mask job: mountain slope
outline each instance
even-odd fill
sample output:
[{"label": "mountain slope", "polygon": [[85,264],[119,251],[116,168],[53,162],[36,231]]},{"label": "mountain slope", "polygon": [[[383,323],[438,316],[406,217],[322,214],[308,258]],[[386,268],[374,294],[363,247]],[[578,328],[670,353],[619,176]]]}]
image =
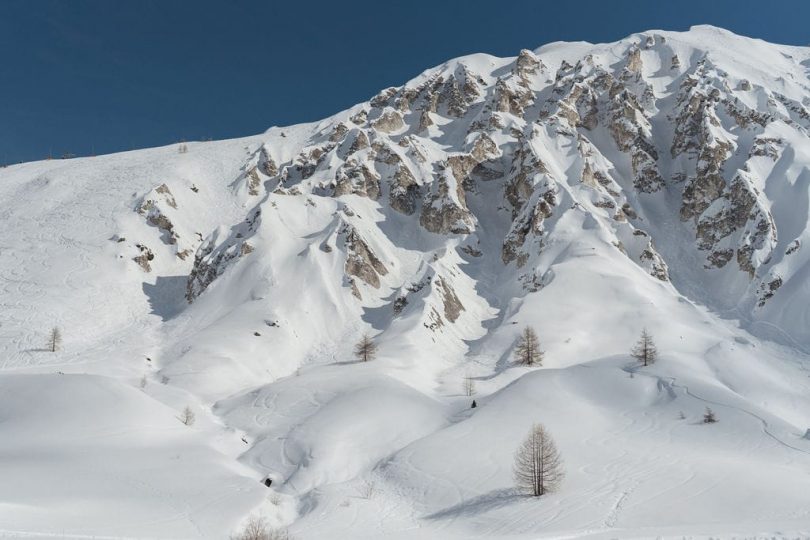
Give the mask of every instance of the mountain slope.
[{"label": "mountain slope", "polygon": [[[144,430],[160,440],[168,428],[150,422],[190,403],[201,418],[182,441],[168,441],[186,467],[200,468],[195,497],[178,488],[188,474],[178,468],[160,484],[160,499],[182,507],[153,526],[135,506],[128,526],[105,525],[103,499],[94,488],[116,474],[102,470],[78,489],[87,502],[80,512],[50,513],[52,501],[1,490],[0,504],[28,504],[30,509],[0,521],[0,531],[129,537],[222,537],[254,510],[305,539],[344,530],[353,537],[452,537],[555,534],[610,536],[761,534],[778,530],[805,535],[810,529],[804,472],[810,462],[810,383],[806,366],[810,347],[810,138],[810,49],[767,44],[707,26],[685,32],[648,31],[611,44],[555,43],[505,59],[477,54],[453,60],[322,122],[269,130],[258,137],[64,161],[23,164],[0,171],[0,212],[8,226],[0,238],[2,385],[46,396],[63,387],[59,379],[104,381],[108,394],[126,399],[141,385],[149,411],[121,413],[124,430]],[[511,454],[535,420],[549,426],[566,460],[568,477],[559,493],[528,502],[511,493]],[[516,336],[525,325],[534,325],[547,355],[542,368],[515,367],[512,358]],[[639,369],[627,353],[645,325],[663,353],[655,366]],[[61,401],[43,399],[36,421],[46,425],[76,414]],[[352,363],[352,347],[367,332],[381,347],[374,363]],[[64,328],[65,348],[55,354],[41,351],[46,331],[56,324]],[[0,423],[26,449],[44,443],[18,425]],[[161,465],[157,455],[127,464],[128,476]],[[477,408],[461,393],[464,377],[477,381]],[[40,408],[6,392],[0,408]],[[718,425],[699,423],[705,406],[716,409]],[[229,485],[216,504],[198,498]],[[271,491],[258,484],[268,474],[274,481]],[[19,453],[5,460],[13,470]]]}]

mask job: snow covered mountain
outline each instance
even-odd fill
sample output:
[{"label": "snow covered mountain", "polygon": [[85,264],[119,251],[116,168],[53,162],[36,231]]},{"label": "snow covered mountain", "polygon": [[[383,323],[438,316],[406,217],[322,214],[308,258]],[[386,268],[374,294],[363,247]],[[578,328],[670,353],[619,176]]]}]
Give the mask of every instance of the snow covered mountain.
[{"label": "snow covered mountain", "polygon": [[[77,159],[20,164],[0,171],[0,467],[0,529],[0,538],[225,538],[253,513],[299,538],[640,537],[659,536],[810,535],[810,314],[810,49],[775,45],[702,25],[684,33],[649,31],[609,44],[555,43],[505,59],[479,54],[452,60],[321,122],[271,129],[259,136]],[[567,478],[558,492],[529,500],[512,492],[512,455],[533,422],[545,423],[565,459]],[[542,367],[520,367],[512,362],[516,337],[527,324],[536,329],[546,356]],[[662,355],[653,366],[639,368],[628,354],[643,326],[651,332]],[[353,363],[352,346],[367,332],[381,348],[374,362]],[[45,352],[46,334],[57,325],[65,335],[62,350]],[[187,427],[176,418],[188,404],[198,421]],[[476,382],[475,410],[463,389],[466,377]],[[706,405],[717,412],[718,424],[701,424]]]}]

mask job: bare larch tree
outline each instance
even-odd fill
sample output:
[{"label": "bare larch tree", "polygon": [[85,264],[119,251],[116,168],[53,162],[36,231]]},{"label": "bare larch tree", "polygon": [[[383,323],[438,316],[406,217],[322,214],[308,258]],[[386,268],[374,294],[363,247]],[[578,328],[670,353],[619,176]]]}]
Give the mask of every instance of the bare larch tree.
[{"label": "bare larch tree", "polygon": [[653,363],[657,360],[658,354],[657,349],[653,341],[652,337],[644,327],[639,339],[631,351],[631,355],[637,360],[642,363],[643,366],[647,366]]},{"label": "bare larch tree", "polygon": [[355,346],[354,353],[358,360],[365,362],[375,359],[377,352],[377,346],[369,336],[366,333]]},{"label": "bare larch tree", "polygon": [[52,352],[56,352],[61,345],[62,341],[62,337],[60,329],[57,327],[53,327],[49,334],[48,341],[48,349]]},{"label": "bare larch tree", "polygon": [[515,351],[516,360],[520,364],[529,366],[538,365],[542,365],[542,362],[544,353],[541,349],[537,335],[533,328],[526,326],[520,336]]},{"label": "bare larch tree", "polygon": [[190,426],[194,424],[196,418],[194,413],[190,406],[186,406],[183,411],[180,418],[181,422],[186,425]]},{"label": "bare larch tree", "polygon": [[469,375],[466,375],[464,379],[464,392],[466,396],[471,396],[475,395],[476,391],[475,382],[473,378]]},{"label": "bare larch tree", "polygon": [[541,496],[558,488],[564,476],[563,463],[555,444],[551,437],[542,424],[534,424],[528,435],[516,452],[514,466],[514,476],[517,489],[527,495]]}]

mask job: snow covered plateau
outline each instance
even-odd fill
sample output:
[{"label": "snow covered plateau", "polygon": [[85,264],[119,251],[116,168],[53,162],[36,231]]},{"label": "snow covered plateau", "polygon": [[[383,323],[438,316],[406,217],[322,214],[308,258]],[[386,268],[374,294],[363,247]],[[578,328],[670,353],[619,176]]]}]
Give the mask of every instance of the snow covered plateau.
[{"label": "snow covered plateau", "polygon": [[[553,43],[508,59],[479,54],[455,59],[321,122],[269,129],[262,135],[217,142],[196,142],[104,156],[18,164],[0,170],[0,539],[227,539],[255,515],[294,539],[635,538],[810,538],[810,269],[810,48],[774,45],[703,25],[681,33],[650,30],[610,44]],[[542,423],[557,443],[567,475],[557,491],[535,498],[513,490],[513,455],[533,423]],[[545,354],[541,367],[515,364],[515,340],[526,325],[535,329]],[[659,349],[657,362],[642,368],[629,352],[645,326]],[[356,362],[352,349],[365,333],[380,347],[374,361]],[[52,327],[60,328],[63,341],[54,353],[47,345]],[[706,406],[716,413],[717,423],[703,423]],[[197,421],[181,423],[187,406]]]}]

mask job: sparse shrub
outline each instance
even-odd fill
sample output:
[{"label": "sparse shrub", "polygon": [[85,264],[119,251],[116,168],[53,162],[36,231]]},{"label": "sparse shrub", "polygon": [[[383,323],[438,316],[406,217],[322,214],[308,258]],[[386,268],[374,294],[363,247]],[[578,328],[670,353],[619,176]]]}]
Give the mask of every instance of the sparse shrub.
[{"label": "sparse shrub", "polygon": [[285,529],[270,529],[264,519],[258,516],[251,516],[248,521],[243,530],[235,536],[231,536],[231,540],[294,540]]}]

